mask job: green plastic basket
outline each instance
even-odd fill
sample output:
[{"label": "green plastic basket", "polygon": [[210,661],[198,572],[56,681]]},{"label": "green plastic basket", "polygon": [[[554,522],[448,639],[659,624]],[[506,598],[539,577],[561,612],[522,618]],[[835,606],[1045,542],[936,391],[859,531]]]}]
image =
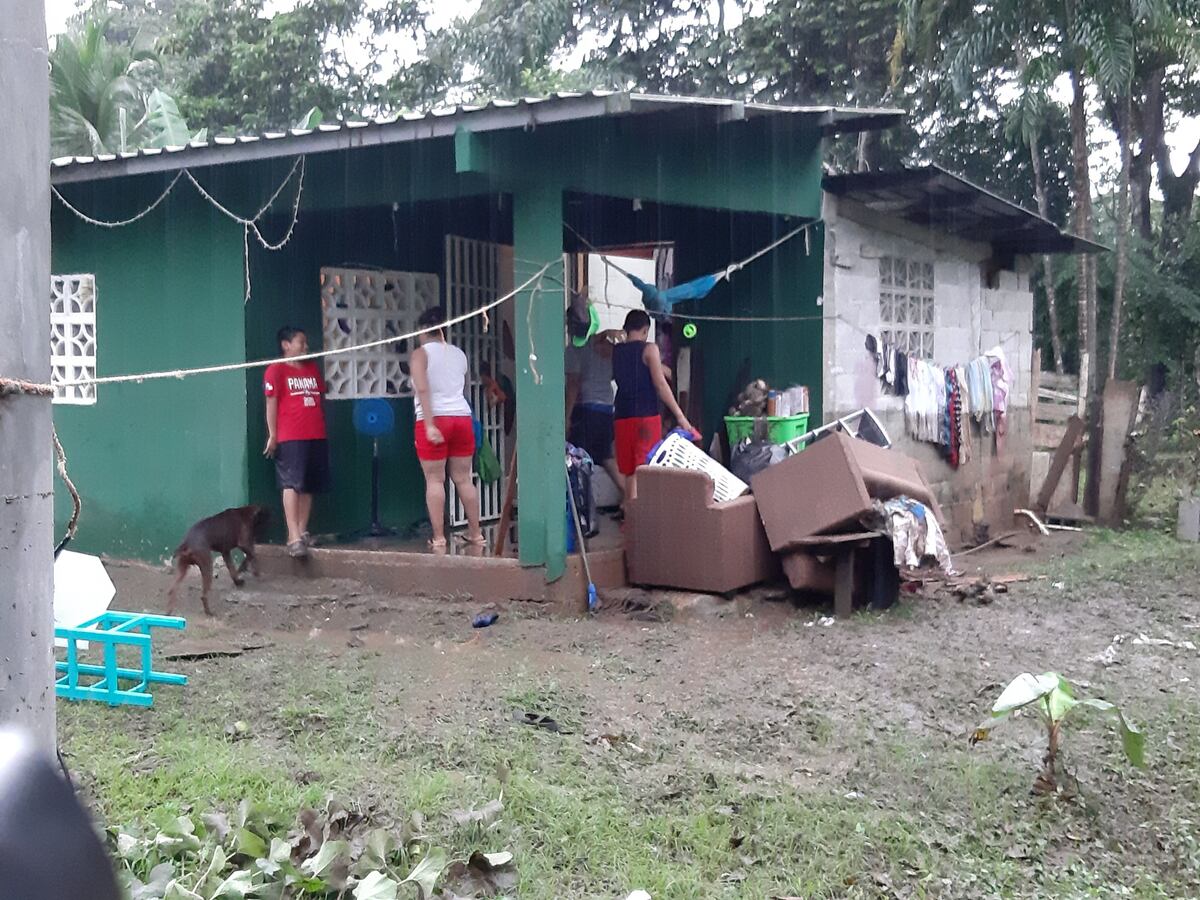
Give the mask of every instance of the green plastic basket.
[{"label": "green plastic basket", "polygon": [[[767,436],[769,441],[776,444],[785,443],[807,432],[810,415],[806,413],[787,417],[761,417],[767,420]],[[734,446],[742,440],[753,436],[756,417],[748,416],[726,416],[725,421],[730,445]]]}]

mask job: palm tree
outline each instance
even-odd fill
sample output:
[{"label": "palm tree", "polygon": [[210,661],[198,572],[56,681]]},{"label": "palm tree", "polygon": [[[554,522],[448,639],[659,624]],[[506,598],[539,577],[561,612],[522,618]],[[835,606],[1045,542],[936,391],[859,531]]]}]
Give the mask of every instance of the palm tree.
[{"label": "palm tree", "polygon": [[[1159,0],[987,0],[981,4],[970,0],[905,0],[896,46],[924,55],[934,70],[950,74],[958,90],[965,91],[975,72],[987,68],[1023,72],[1033,59],[1048,76],[1067,75],[1071,85],[1070,120],[1072,145],[1074,228],[1081,237],[1093,241],[1095,232],[1088,153],[1090,122],[1087,106],[1088,83],[1113,96],[1128,96],[1134,65],[1136,31],[1164,14],[1167,3]],[[1091,394],[1097,383],[1096,267],[1094,257],[1078,256],[1077,290],[1081,393]],[[1118,222],[1118,279],[1122,280],[1126,269],[1128,221]],[[1129,154],[1122,152],[1122,183],[1128,186]],[[1120,205],[1128,219],[1128,188]]]},{"label": "palm tree", "polygon": [[192,139],[174,100],[157,86],[162,72],[151,44],[136,37],[129,46],[110,43],[105,36],[106,16],[90,14],[59,38],[50,54],[50,108],[51,148],[53,157],[123,152],[149,146],[183,145]]}]

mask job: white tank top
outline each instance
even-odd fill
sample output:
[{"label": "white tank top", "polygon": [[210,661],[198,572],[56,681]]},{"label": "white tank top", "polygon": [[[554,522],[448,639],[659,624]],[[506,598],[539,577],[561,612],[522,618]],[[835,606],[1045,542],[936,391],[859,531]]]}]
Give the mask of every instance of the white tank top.
[{"label": "white tank top", "polygon": [[[448,416],[471,416],[471,409],[464,395],[465,382],[468,369],[467,357],[460,348],[442,341],[431,341],[423,345],[427,358],[427,373],[433,417]],[[416,421],[422,421],[425,414],[419,398],[414,395]]]}]

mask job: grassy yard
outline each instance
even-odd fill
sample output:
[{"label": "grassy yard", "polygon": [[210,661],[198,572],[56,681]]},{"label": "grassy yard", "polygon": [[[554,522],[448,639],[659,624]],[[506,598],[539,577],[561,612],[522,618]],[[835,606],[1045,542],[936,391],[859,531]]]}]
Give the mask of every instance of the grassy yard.
[{"label": "grassy yard", "polygon": [[[419,814],[428,842],[461,859],[476,850],[513,852],[520,898],[622,898],[638,887],[659,898],[1193,896],[1200,892],[1200,713],[1195,693],[1200,667],[1194,648],[1133,643],[1139,633],[1180,644],[1191,637],[1200,553],[1156,535],[1100,535],[1053,553],[1045,549],[1022,564],[1034,577],[987,607],[916,596],[892,613],[824,627],[808,612],[758,606],[702,621],[649,624],[616,617],[564,623],[510,608],[492,630],[472,634],[469,606],[406,600],[403,616],[366,619],[371,640],[352,648],[336,625],[272,629],[272,646],[232,658],[180,663],[190,687],[159,690],[148,712],[60,703],[60,733],[67,758],[104,825],[149,831],[181,814],[234,809],[247,798],[286,822],[333,797],[397,828]],[[1081,782],[1081,795],[1071,801],[1035,799],[1029,789],[1038,767],[1041,736],[1031,721],[1016,721],[974,749],[965,740],[1005,682],[1021,671],[1061,670],[1086,693],[1121,701],[1148,733],[1148,768],[1130,770],[1102,720],[1082,716],[1065,738],[1067,760]],[[259,603],[285,597],[320,624],[321,612],[368,600],[361,590],[301,583],[261,587]],[[215,626],[193,620],[191,632],[225,637],[263,630],[254,611],[239,603]],[[116,572],[125,606],[156,605],[155,582],[134,570]],[[460,824],[452,814],[500,799],[504,810],[489,828]],[[562,729],[556,733],[517,722],[526,711],[550,715]],[[1113,665],[1094,661],[1122,633]]]}]

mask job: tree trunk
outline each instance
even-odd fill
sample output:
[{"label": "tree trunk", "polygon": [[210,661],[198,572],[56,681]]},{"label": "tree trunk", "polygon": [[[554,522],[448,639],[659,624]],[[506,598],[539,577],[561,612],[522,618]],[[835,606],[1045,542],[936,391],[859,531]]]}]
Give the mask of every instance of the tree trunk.
[{"label": "tree trunk", "polygon": [[[1143,242],[1149,247],[1153,240],[1152,200],[1151,195],[1155,151],[1163,125],[1164,103],[1162,92],[1166,69],[1156,68],[1146,73],[1140,80],[1140,87],[1135,85],[1130,95],[1144,98],[1141,103],[1131,104],[1130,110],[1128,139],[1131,145],[1130,185],[1132,226]],[[1132,153],[1132,143],[1136,135],[1139,146],[1138,153]]]},{"label": "tree trunk", "polygon": [[[1073,91],[1070,112],[1072,139],[1072,150],[1074,206],[1074,224],[1077,234],[1086,240],[1095,241],[1088,153],[1088,127],[1085,86],[1082,73],[1073,69],[1071,76]],[[1095,269],[1090,255],[1080,253],[1077,257],[1078,276],[1077,280],[1078,340],[1080,359],[1080,392],[1082,397],[1090,396],[1095,382],[1096,316]]]},{"label": "tree trunk", "polygon": [[1113,380],[1117,377],[1125,287],[1128,265],[1130,228],[1131,147],[1130,140],[1131,116],[1131,100],[1127,93],[1119,101],[1120,117],[1115,121],[1117,137],[1120,143],[1121,159],[1115,221],[1116,227],[1116,252],[1108,368],[1108,377]]},{"label": "tree trunk", "polygon": [[[1101,406],[1096,388],[1098,380],[1096,318],[1096,264],[1093,254],[1081,254],[1077,256],[1078,276],[1077,302],[1079,319],[1080,390],[1080,407],[1089,426],[1089,450],[1087,456],[1087,475],[1085,483],[1084,510],[1094,516],[1099,506],[1099,479]],[[1089,242],[1095,239],[1088,155],[1088,122],[1084,76],[1077,66],[1071,71],[1072,95],[1070,114],[1074,187],[1074,215],[1076,232]]]},{"label": "tree trunk", "polygon": [[1197,188],[1200,184],[1200,141],[1192,151],[1183,172],[1177,175],[1173,171],[1164,131],[1159,140],[1159,147],[1155,154],[1160,188],[1163,196],[1163,223],[1160,247],[1164,259],[1177,251],[1190,223]]},{"label": "tree trunk", "polygon": [[[1058,318],[1057,295],[1053,272],[1052,257],[1048,254],[1043,254],[1042,259],[1044,278],[1043,285],[1046,297],[1054,368],[1059,375],[1064,373],[1063,350]],[[1049,201],[1045,190],[1044,175],[1044,165],[1037,136],[1033,135],[1029,147],[1034,178],[1034,188],[1039,214],[1044,218],[1049,219]]]}]

